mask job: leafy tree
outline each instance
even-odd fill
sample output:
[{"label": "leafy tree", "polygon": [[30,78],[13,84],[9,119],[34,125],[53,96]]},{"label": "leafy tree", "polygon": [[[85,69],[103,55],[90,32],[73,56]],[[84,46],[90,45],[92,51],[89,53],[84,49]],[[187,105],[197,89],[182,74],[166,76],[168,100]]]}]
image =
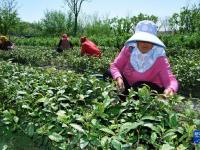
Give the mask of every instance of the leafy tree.
[{"label": "leafy tree", "polygon": [[187,7],[183,7],[183,9],[180,13],[180,28],[181,32],[191,32],[200,31],[198,30],[200,25],[199,21],[200,17],[200,2],[199,5],[195,5],[191,8],[190,9]]},{"label": "leafy tree", "polygon": [[47,11],[45,14],[45,18],[41,20],[42,27],[45,34],[53,35],[57,35],[65,32],[70,32],[71,28],[72,21],[71,20],[71,15],[70,13],[67,19],[66,15],[63,12],[59,11]]},{"label": "leafy tree", "polygon": [[110,23],[112,27],[112,28],[116,34],[120,35],[125,33],[129,33],[131,31],[129,30],[134,30],[134,28],[132,27],[136,26],[136,25],[139,21],[146,20],[151,20],[155,22],[155,24],[158,20],[158,17],[157,17],[153,15],[150,16],[142,14],[141,12],[138,16],[134,16],[131,18],[125,17],[127,18],[115,18],[111,19]]},{"label": "leafy tree", "polygon": [[31,37],[34,36],[41,36],[42,34],[42,32],[41,32],[43,28],[42,27],[42,26],[41,22],[29,23],[30,22],[20,21],[16,28],[13,32],[15,34],[19,36]]},{"label": "leafy tree", "polygon": [[[110,24],[112,28],[112,30],[116,39],[115,39],[117,47],[120,48],[123,42],[124,44],[125,40],[126,39],[131,35],[129,35],[131,31],[134,32],[134,28],[139,21],[146,20],[151,20],[155,22],[156,23],[158,19],[158,17],[151,15],[152,16],[145,15],[141,13],[137,16],[133,16],[132,18],[125,17],[127,18],[114,18],[110,20]],[[124,38],[121,38],[122,37]]]},{"label": "leafy tree", "polygon": [[99,36],[105,36],[110,35],[112,31],[111,30],[110,23],[108,19],[101,19],[94,15],[92,16],[90,16],[90,22],[88,19],[87,22],[84,26],[83,34],[87,35],[88,36],[93,36],[93,35],[101,37]]},{"label": "leafy tree", "polygon": [[179,14],[178,13],[174,13],[170,19],[169,17],[169,26],[170,30],[174,32],[178,31],[179,27]]},{"label": "leafy tree", "polygon": [[187,8],[189,7],[183,7],[183,11],[180,12],[180,30],[181,32],[188,31],[189,32],[190,31],[192,27],[191,26],[192,12],[192,11]]},{"label": "leafy tree", "polygon": [[159,19],[160,25],[158,30],[161,30],[165,32],[169,31],[169,17],[164,17],[166,18],[161,18]]},{"label": "leafy tree", "polygon": [[74,29],[73,30],[75,36],[77,32],[78,22],[78,18],[82,5],[84,1],[88,1],[86,0],[65,0],[65,1],[69,8],[71,13],[74,15]]},{"label": "leafy tree", "polygon": [[200,17],[200,3],[197,5],[193,5],[192,9],[191,7],[190,9],[189,6],[185,7],[184,6],[180,12],[181,13],[174,13],[170,19],[169,18],[169,23],[172,30],[175,31],[179,30],[180,33],[188,33],[199,32],[200,30],[200,21],[199,23]]},{"label": "leafy tree", "polygon": [[17,16],[17,2],[14,0],[3,0],[1,1],[0,2],[0,32],[5,35],[7,35],[12,29],[16,27],[16,26],[19,22],[19,18]]}]

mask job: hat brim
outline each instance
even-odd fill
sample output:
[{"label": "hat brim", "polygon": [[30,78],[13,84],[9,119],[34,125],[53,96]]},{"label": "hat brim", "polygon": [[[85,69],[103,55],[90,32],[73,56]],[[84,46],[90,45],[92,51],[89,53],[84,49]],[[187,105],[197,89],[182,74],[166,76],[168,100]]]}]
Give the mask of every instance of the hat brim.
[{"label": "hat brim", "polygon": [[139,41],[143,41],[150,42],[157,45],[165,48],[166,47],[162,41],[156,36],[152,34],[150,34],[146,32],[136,32],[132,37],[128,39],[126,43]]}]

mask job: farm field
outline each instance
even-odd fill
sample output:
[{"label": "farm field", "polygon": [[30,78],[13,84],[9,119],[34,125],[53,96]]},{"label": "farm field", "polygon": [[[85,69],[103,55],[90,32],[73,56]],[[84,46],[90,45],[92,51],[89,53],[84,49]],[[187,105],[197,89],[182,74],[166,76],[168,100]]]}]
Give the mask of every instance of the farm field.
[{"label": "farm field", "polygon": [[[72,0],[52,1],[0,0],[0,150],[200,150],[200,14],[200,0],[180,1],[153,1],[149,4],[149,0],[137,1],[126,1]],[[147,86],[134,90],[133,88],[129,90],[129,95],[123,99],[122,90],[129,85],[123,79],[117,78],[117,82],[105,77],[110,65],[118,55],[112,74],[117,76],[121,73],[131,85],[144,80],[153,82],[153,89],[158,87],[159,91],[165,90],[163,95],[158,93]],[[124,45],[128,44],[129,48],[120,53]],[[157,58],[161,56],[165,57],[165,52],[168,59],[170,66],[165,58]],[[177,86],[176,78],[178,82],[178,92],[174,93]],[[86,56],[90,53],[94,56]],[[169,75],[170,71],[174,75]]]},{"label": "farm field", "polygon": [[[79,46],[71,50],[58,53],[52,47],[34,46],[17,46],[17,48],[11,51],[0,51],[0,74],[1,78],[0,103],[0,117],[2,118],[0,122],[1,130],[0,134],[8,135],[12,133],[17,137],[20,135],[35,149],[164,149],[193,149],[198,147],[192,144],[193,131],[200,128],[200,98],[199,94],[200,72],[200,64],[199,59],[200,49],[189,49],[183,48],[175,51],[175,48],[167,49],[167,54],[172,65],[172,69],[180,83],[181,87],[179,93],[175,96],[164,99],[161,95],[153,96],[146,86],[138,91],[139,99],[137,102],[131,98],[135,94],[133,90],[126,101],[120,101],[117,95],[114,82],[104,81],[101,76],[107,69],[119,51],[115,48],[111,47],[101,47],[103,54],[101,59],[84,56],[80,57]],[[12,148],[12,144],[6,143],[0,144],[0,148],[6,145],[8,149]],[[13,141],[17,141],[17,138],[13,137]]]}]

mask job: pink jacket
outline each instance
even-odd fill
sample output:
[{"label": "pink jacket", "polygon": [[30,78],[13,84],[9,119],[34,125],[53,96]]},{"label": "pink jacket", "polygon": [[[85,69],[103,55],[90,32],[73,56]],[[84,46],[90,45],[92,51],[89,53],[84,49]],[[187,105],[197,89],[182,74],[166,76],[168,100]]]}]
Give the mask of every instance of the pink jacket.
[{"label": "pink jacket", "polygon": [[123,47],[123,48],[119,54],[115,59],[113,63],[111,63],[110,69],[113,79],[117,79],[117,77],[121,77],[123,75],[127,80],[130,85],[138,81],[148,81],[156,84],[161,87],[164,87],[165,89],[170,88],[174,90],[174,92],[177,92],[178,88],[178,83],[175,77],[172,73],[170,67],[170,65],[167,58],[162,56],[162,57],[157,58],[157,59],[151,68],[146,71],[142,73],[135,71],[130,62],[130,58],[131,52],[129,49],[129,47]]}]

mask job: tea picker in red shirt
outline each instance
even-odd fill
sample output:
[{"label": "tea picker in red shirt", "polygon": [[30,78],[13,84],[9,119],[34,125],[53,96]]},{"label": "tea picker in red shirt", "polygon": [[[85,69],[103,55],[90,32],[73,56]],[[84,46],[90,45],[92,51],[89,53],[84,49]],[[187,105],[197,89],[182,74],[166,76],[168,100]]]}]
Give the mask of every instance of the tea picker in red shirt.
[{"label": "tea picker in red shirt", "polygon": [[101,57],[101,52],[99,48],[90,40],[88,39],[84,36],[85,37],[81,37],[80,39],[81,47],[81,52],[80,50],[81,56],[85,55],[90,56]]},{"label": "tea picker in red shirt", "polygon": [[69,36],[67,34],[63,34],[60,40],[56,50],[58,52],[62,52],[67,49],[73,49],[73,45],[70,40]]}]

